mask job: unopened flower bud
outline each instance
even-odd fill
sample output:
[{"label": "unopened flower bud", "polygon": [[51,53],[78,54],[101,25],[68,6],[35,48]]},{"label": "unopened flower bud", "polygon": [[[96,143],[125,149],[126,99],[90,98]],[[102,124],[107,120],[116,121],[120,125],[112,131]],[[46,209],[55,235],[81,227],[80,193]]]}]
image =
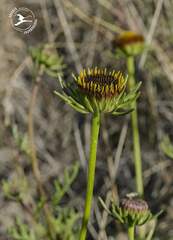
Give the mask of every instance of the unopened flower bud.
[{"label": "unopened flower bud", "polygon": [[123,210],[133,214],[134,213],[138,214],[140,213],[142,214],[147,212],[148,210],[148,206],[147,202],[137,197],[126,197],[121,200],[120,205]]},{"label": "unopened flower bud", "polygon": [[114,46],[124,52],[126,55],[135,56],[139,54],[143,51],[144,47],[144,37],[141,35],[137,33],[129,31],[125,31],[116,37],[113,43]]},{"label": "unopened flower bud", "polygon": [[139,197],[138,196],[137,194],[131,193],[132,194],[127,194],[125,198],[123,198],[120,202],[120,207],[126,223],[130,224],[141,225],[145,222],[146,219],[150,217],[151,214],[148,206],[147,202]]},{"label": "unopened flower bud", "polygon": [[156,218],[163,212],[161,211],[153,215],[150,210],[148,205],[146,201],[140,198],[137,193],[128,193],[122,200],[121,199],[119,204],[115,204],[113,201],[111,207],[108,209],[102,199],[100,199],[100,201],[102,205],[109,214],[115,219],[119,221],[119,222],[128,226],[144,225],[147,222],[154,218]]}]

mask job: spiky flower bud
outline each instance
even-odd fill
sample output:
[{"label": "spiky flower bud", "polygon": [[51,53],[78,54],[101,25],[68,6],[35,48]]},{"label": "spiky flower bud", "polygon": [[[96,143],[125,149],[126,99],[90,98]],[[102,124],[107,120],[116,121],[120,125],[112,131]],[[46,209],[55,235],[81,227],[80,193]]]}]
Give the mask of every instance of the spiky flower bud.
[{"label": "spiky flower bud", "polygon": [[129,31],[125,31],[116,37],[114,41],[114,46],[119,49],[124,53],[129,56],[135,56],[139,54],[143,51],[144,47],[144,37],[141,35],[134,32]]},{"label": "spiky flower bud", "polygon": [[108,209],[102,199],[100,199],[100,201],[102,205],[109,214],[114,218],[123,224],[125,224],[129,226],[143,225],[147,222],[154,218],[156,218],[162,213],[160,212],[154,215],[152,214],[146,201],[140,198],[137,193],[131,193],[129,194],[128,194],[121,200],[120,201],[119,205],[118,205],[113,202],[112,203],[111,207]]},{"label": "spiky flower bud", "polygon": [[96,67],[87,70],[85,69],[77,76],[73,75],[74,80],[75,81],[71,84],[66,85],[60,78],[61,85],[63,89],[63,94],[56,92],[55,93],[71,106],[78,111],[82,113],[96,112],[112,113],[110,114],[117,115],[124,114],[132,110],[130,107],[131,103],[137,98],[139,85],[128,94],[125,93],[126,84],[127,82],[127,78],[125,79],[123,75],[120,71],[116,72],[117,71],[109,71],[106,69],[100,69]]},{"label": "spiky flower bud", "polygon": [[120,207],[122,211],[122,214],[127,217],[127,223],[135,223],[135,225],[139,225],[143,224],[148,217],[150,217],[150,213],[151,214],[147,203],[146,201],[140,198],[139,198],[137,194],[131,193],[133,194],[127,194],[120,202]]},{"label": "spiky flower bud", "polygon": [[121,208],[126,212],[134,214],[143,213],[141,214],[146,213],[147,210],[148,212],[148,206],[147,202],[143,200],[138,198],[126,197],[122,199],[120,203]]}]

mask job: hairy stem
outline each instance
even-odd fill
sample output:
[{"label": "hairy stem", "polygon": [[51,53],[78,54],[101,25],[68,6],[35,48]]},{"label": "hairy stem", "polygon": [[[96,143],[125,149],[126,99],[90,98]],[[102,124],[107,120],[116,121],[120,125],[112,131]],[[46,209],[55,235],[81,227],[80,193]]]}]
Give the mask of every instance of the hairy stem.
[{"label": "hairy stem", "polygon": [[95,112],[92,119],[91,133],[90,152],[89,164],[88,169],[87,188],[86,198],[85,202],[85,206],[83,218],[82,225],[80,233],[80,240],[86,240],[87,226],[90,215],[92,203],[93,193],[94,184],[95,174],[96,159],[97,147],[99,133],[100,123],[100,114],[99,112]]},{"label": "hairy stem", "polygon": [[[139,132],[138,123],[137,104],[135,101],[133,104],[134,111],[131,113],[131,117],[133,136],[133,146],[134,162],[135,166],[136,182],[136,189],[139,194],[142,195],[144,194],[143,184],[142,169],[141,151],[140,144]],[[129,76],[129,88],[130,90],[134,88],[135,84],[135,71],[134,58],[133,56],[129,56],[127,59],[127,65]]]}]

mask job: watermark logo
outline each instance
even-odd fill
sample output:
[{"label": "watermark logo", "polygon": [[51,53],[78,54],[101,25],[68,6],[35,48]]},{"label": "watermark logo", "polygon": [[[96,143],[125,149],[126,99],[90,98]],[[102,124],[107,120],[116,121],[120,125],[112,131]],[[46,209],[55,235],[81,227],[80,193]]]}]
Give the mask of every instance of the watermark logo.
[{"label": "watermark logo", "polygon": [[21,8],[15,8],[11,11],[9,15],[12,27],[16,30],[25,34],[29,34],[35,28],[37,24],[37,19],[36,19],[34,14],[30,9],[23,7],[19,7]]}]

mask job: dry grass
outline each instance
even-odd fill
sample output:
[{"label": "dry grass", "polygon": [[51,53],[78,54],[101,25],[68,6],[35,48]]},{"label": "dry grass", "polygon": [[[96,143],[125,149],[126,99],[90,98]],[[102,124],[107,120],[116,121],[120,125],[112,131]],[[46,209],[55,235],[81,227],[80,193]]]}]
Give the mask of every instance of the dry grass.
[{"label": "dry grass", "polygon": [[[21,132],[25,133],[27,129],[29,104],[31,96],[32,82],[32,63],[28,53],[28,47],[48,43],[55,47],[55,51],[64,57],[64,61],[67,67],[64,73],[66,79],[70,81],[72,72],[78,72],[83,66],[100,66],[125,70],[125,61],[115,59],[111,41],[122,29],[130,29],[143,33],[151,48],[135,61],[138,68],[137,75],[138,80],[142,81],[141,96],[139,100],[139,119],[145,188],[145,196],[154,212],[162,208],[166,210],[160,218],[156,232],[156,239],[164,240],[173,239],[172,223],[173,219],[173,190],[172,161],[164,156],[160,148],[160,141],[166,133],[173,139],[173,57],[173,30],[172,26],[173,20],[173,2],[169,0],[144,0],[120,0],[113,1],[103,0],[86,0],[66,1],[58,0],[48,1],[44,0],[28,1],[24,4],[19,1],[8,1],[2,0],[0,12],[1,18],[1,27],[0,36],[1,46],[0,55],[1,59],[0,68],[1,75],[0,96],[0,179],[15,179],[23,173],[17,171],[16,166],[20,165],[28,176],[32,186],[27,201],[33,201],[32,197],[34,193],[34,183],[32,179],[32,173],[28,159],[19,152],[15,145],[12,135],[12,126],[17,125]],[[85,180],[89,146],[90,116],[84,117],[76,113],[57,99],[53,92],[57,87],[57,81],[44,74],[34,108],[35,140],[42,179],[48,193],[51,193],[51,183],[53,179],[60,176],[63,169],[72,162],[79,161],[81,165],[80,173],[73,189],[69,194],[69,204],[76,205],[75,201],[80,203],[76,206],[80,211],[82,209],[86,183]],[[106,240],[111,233],[114,225],[107,216],[96,204],[98,195],[104,196],[109,204],[111,194],[113,193],[117,200],[121,195],[134,190],[134,173],[132,161],[132,145],[131,130],[129,122],[129,117],[116,119],[104,115],[100,137],[95,188],[95,205],[89,228],[91,239]],[[12,29],[7,16],[12,8],[23,5],[33,10],[38,20],[37,26],[30,35],[24,35]],[[16,213],[22,217],[26,217],[26,213],[15,204],[5,200],[1,190],[0,195],[0,205],[1,209],[0,220],[0,239],[7,239],[4,232],[7,226],[11,224]],[[120,240],[126,239],[120,226],[116,224],[116,229],[119,234],[115,239]]]}]

